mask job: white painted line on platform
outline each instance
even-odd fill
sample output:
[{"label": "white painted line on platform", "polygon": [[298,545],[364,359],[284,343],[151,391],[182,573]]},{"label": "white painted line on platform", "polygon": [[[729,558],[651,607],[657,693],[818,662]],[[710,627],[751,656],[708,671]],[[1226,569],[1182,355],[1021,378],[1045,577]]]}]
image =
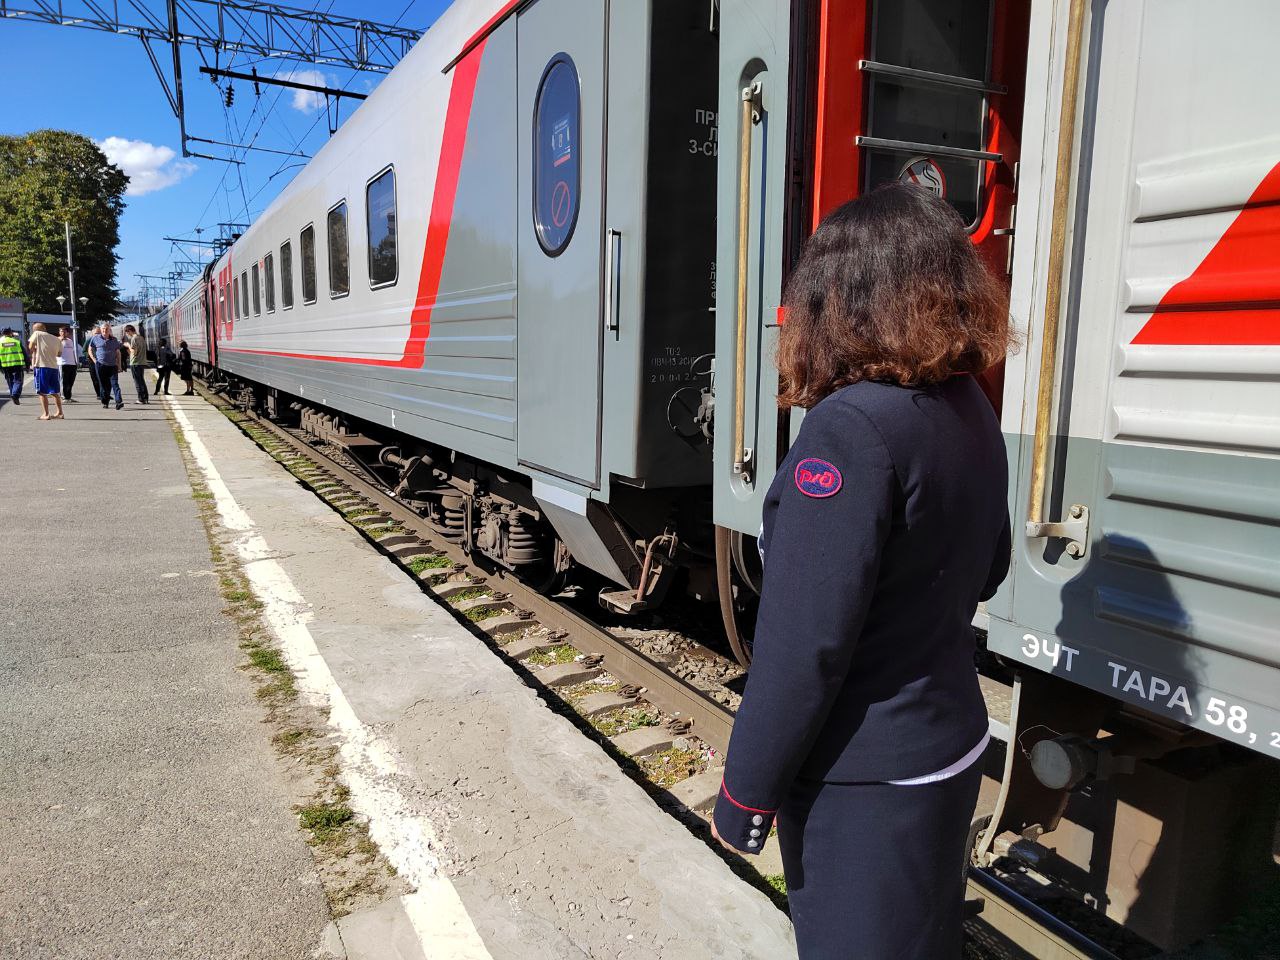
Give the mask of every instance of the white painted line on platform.
[{"label": "white painted line on platform", "polygon": [[455,960],[493,960],[450,880],[440,871],[434,832],[427,817],[415,815],[409,798],[399,785],[406,780],[390,744],[359,720],[318,649],[308,627],[311,617],[309,606],[281,565],[272,557],[269,546],[223,480],[193,424],[179,406],[168,403],[208,486],[225,527],[239,534],[233,542],[254,593],[264,605],[263,618],[275,634],[290,665],[298,675],[300,691],[329,707],[329,723],[339,736],[342,774],[350,790],[353,808],[368,819],[369,833],[388,860],[415,890],[400,899],[427,958]]}]

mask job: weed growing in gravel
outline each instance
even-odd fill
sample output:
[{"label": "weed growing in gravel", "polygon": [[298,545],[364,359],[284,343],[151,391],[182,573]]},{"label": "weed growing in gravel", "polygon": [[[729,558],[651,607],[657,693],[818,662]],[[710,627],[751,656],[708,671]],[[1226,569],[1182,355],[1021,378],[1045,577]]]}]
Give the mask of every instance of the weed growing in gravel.
[{"label": "weed growing in gravel", "polygon": [[344,803],[332,802],[321,802],[302,806],[298,808],[299,821],[303,827],[311,832],[313,841],[320,844],[328,844],[335,840],[344,826],[351,822],[354,817],[354,811]]},{"label": "weed growing in gravel", "polygon": [[249,650],[249,659],[251,664],[258,669],[268,673],[286,673],[290,669],[279,650],[272,647],[262,646],[256,646]]},{"label": "weed growing in gravel", "polygon": [[666,750],[637,758],[637,762],[655,784],[664,788],[668,788],[689,777],[701,772],[707,765],[700,751],[678,747],[673,747]]},{"label": "weed growing in gravel", "polygon": [[657,725],[659,719],[656,712],[642,707],[625,707],[625,708],[592,718],[589,721],[593,727],[606,737],[612,737],[628,731]]},{"label": "weed growing in gravel", "polygon": [[281,751],[287,754],[296,753],[302,744],[319,736],[316,731],[310,728],[292,728],[273,735],[272,741]]},{"label": "weed growing in gravel", "polygon": [[563,644],[544,651],[538,651],[524,659],[527,664],[541,667],[558,664],[563,664],[573,662],[579,654],[575,648],[568,644]]},{"label": "weed growing in gravel", "polygon": [[784,875],[780,874],[771,874],[763,876],[765,880],[775,891],[784,896],[787,894],[787,889]]}]

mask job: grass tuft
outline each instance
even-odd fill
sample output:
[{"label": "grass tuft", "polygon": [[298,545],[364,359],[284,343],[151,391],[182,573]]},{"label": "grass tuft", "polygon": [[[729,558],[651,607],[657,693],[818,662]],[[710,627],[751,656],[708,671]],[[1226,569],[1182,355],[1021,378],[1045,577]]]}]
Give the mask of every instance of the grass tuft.
[{"label": "grass tuft", "polygon": [[321,844],[329,843],[338,838],[343,828],[354,819],[354,811],[343,802],[319,802],[298,807],[299,820],[303,828],[311,832],[314,841]]},{"label": "grass tuft", "polygon": [[447,568],[451,566],[451,562],[448,557],[441,555],[435,556],[423,556],[415,557],[409,561],[407,565],[409,570],[415,574],[419,574],[428,569],[436,569]]},{"label": "grass tuft", "polygon": [[578,651],[569,644],[562,644],[548,650],[535,652],[525,659],[525,663],[539,667],[573,662],[578,655]]},{"label": "grass tuft", "polygon": [[253,666],[267,673],[287,673],[290,668],[278,649],[269,647],[257,646],[249,652],[249,660]]}]

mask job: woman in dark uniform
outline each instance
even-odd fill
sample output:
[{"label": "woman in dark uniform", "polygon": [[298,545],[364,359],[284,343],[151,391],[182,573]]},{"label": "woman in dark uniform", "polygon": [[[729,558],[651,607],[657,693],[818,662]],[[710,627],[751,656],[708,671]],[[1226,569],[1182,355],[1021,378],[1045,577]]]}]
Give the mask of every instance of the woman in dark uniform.
[{"label": "woman in dark uniform", "polygon": [[182,396],[194,395],[193,382],[193,363],[191,353],[185,340],[180,340],[176,363],[180,379],[185,383],[186,389]]},{"label": "woman in dark uniform", "polygon": [[764,577],[751,672],[734,728],[713,825],[720,842],[749,854],[761,851],[775,818],[801,960],[949,960],[960,955],[965,844],[979,786],[989,724],[974,668],[973,616],[979,601],[992,595],[1008,570],[1010,549],[1005,448],[996,416],[973,376],[1005,357],[1010,344],[1006,296],[973,249],[960,218],[944,201],[917,187],[893,184],[839,208],[818,227],[788,285],[778,358],[782,387],[779,404],[807,409],[797,438],[765,497],[762,538]]}]

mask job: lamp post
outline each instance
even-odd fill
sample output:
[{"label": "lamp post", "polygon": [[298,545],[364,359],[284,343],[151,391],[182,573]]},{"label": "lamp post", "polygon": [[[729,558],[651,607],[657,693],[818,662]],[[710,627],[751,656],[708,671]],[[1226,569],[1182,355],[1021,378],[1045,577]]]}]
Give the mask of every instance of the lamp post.
[{"label": "lamp post", "polygon": [[[76,269],[73,262],[71,234],[69,221],[64,221],[64,225],[66,241],[66,251],[67,267],[71,305],[71,323],[74,338],[79,336],[76,308],[77,299],[75,294],[74,277]],[[81,298],[81,305],[87,303],[87,298]],[[61,306],[63,297],[58,297]]]}]

